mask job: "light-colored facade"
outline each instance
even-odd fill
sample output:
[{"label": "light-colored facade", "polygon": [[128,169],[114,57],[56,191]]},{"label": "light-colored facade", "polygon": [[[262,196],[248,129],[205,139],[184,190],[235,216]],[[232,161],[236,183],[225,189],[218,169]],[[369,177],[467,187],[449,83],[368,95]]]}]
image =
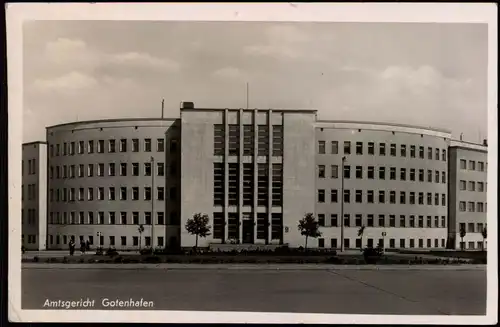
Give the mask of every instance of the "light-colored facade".
[{"label": "light-colored facade", "polygon": [[[450,225],[449,232],[450,247],[458,249],[463,248],[472,250],[486,248],[487,242],[482,235],[483,228],[486,228],[487,218],[487,146],[458,141],[452,141],[449,150],[450,154],[449,167],[450,180],[449,187],[449,221]],[[466,234],[462,241],[460,235],[460,228],[465,229]]]},{"label": "light-colored facade", "polygon": [[[447,151],[451,135],[448,131],[401,125],[392,125],[376,123],[344,122],[334,122],[318,121],[316,125],[316,216],[320,223],[323,235],[310,243],[320,247],[341,248],[341,224],[344,223],[344,248],[358,248],[383,243],[385,248],[445,248],[447,235]],[[365,226],[362,237],[357,236],[361,226]],[[342,196],[342,174],[344,182],[344,193]],[[342,172],[342,160],[344,156],[344,171]],[[341,220],[343,203],[343,222]]]},{"label": "light-colored facade", "polygon": [[[175,119],[124,119],[80,122],[47,127],[48,160],[48,249],[66,248],[70,238],[74,238],[78,246],[82,242],[89,241],[92,247],[100,245],[106,247],[112,246],[122,249],[136,249],[140,246],[165,247],[167,242],[178,243],[177,234],[178,227],[172,227],[172,223],[178,225],[179,171],[179,157],[178,136],[180,131]],[[139,235],[138,225],[143,225],[145,231]]]},{"label": "light-colored facade", "polygon": [[[296,226],[306,213],[313,213],[320,223],[321,237],[308,240],[308,247],[340,248],[343,239],[344,248],[358,248],[382,243],[385,248],[443,249],[460,247],[456,241],[460,224],[467,224],[466,248],[476,249],[482,245],[481,229],[486,223],[486,147],[453,141],[450,131],[397,124],[317,120],[316,110],[258,109],[222,109],[196,108],[189,102],[182,105],[180,119],[119,119],[68,123],[47,128],[47,146],[37,156],[44,157],[45,184],[46,222],[38,231],[49,249],[65,249],[72,236],[76,242],[89,241],[92,245],[134,250],[140,246],[171,247],[193,247],[196,239],[185,230],[186,221],[198,212],[210,216],[211,235],[197,240],[202,247],[218,244],[286,244],[292,247],[304,246],[305,240]],[[460,190],[461,180],[474,183],[475,191]],[[461,212],[461,202],[474,203],[474,211]],[[29,179],[35,177],[23,175],[23,184],[33,183]],[[460,169],[462,160],[467,160],[467,169]],[[32,155],[25,148],[23,161]],[[31,202],[23,201],[24,214]],[[357,236],[361,226],[365,227],[363,236]],[[139,235],[138,226],[143,224],[144,232]],[[470,162],[474,162],[474,169],[468,169]]]},{"label": "light-colored facade", "polygon": [[47,218],[46,214],[47,198],[47,186],[46,182],[47,178],[47,146],[45,142],[33,142],[31,143],[26,143],[22,145],[22,210],[21,215],[22,219],[21,223],[22,229],[22,245],[28,250],[46,250],[47,228]]}]

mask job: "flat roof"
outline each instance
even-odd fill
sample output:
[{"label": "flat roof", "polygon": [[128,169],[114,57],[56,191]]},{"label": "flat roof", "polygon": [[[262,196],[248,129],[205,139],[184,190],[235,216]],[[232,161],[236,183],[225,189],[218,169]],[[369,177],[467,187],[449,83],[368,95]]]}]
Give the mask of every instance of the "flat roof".
[{"label": "flat roof", "polygon": [[23,143],[22,146],[25,146],[39,144],[47,144],[47,142],[45,141],[33,141],[31,142]]},{"label": "flat roof", "polygon": [[318,111],[315,109],[300,109],[280,108],[180,108],[181,112],[184,111],[222,111],[224,110],[237,111],[241,110],[246,111],[275,111],[291,113],[315,113]]},{"label": "flat roof", "polygon": [[488,146],[486,146],[480,143],[477,143],[465,141],[455,140],[451,140],[450,144],[450,148],[457,148],[467,150],[471,150],[483,152],[487,152],[487,150]]},{"label": "flat roof", "polygon": [[367,124],[372,125],[389,126],[409,128],[413,128],[418,129],[444,133],[451,134],[451,131],[446,129],[433,127],[428,127],[416,125],[396,123],[386,122],[364,121],[339,120],[318,120],[317,123],[321,123],[344,124]]},{"label": "flat roof", "polygon": [[64,123],[45,127],[48,129],[59,127],[74,125],[82,125],[100,123],[123,122],[129,122],[152,121],[175,121],[181,118],[114,118],[112,119],[108,119],[92,120],[72,122]]}]

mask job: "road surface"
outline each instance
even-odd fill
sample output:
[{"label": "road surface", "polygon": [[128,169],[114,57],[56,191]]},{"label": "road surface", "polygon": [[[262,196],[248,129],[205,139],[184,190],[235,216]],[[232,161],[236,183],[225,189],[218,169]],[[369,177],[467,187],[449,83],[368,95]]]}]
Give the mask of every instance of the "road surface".
[{"label": "road surface", "polygon": [[287,312],[303,313],[372,314],[433,315],[484,315],[486,311],[486,269],[457,271],[442,270],[288,270],[252,269],[217,270],[213,269],[198,270],[194,269],[126,269],[38,269],[22,268],[22,309],[41,309],[46,301],[76,301],[82,299],[94,300],[94,309],[112,309],[101,305],[103,299],[117,300],[152,301],[153,309],[172,310]]}]

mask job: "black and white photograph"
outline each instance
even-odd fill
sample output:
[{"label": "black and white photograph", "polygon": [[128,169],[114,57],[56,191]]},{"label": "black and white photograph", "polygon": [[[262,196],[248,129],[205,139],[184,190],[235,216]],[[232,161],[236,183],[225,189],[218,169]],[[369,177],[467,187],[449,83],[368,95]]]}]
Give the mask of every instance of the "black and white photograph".
[{"label": "black and white photograph", "polygon": [[10,4],[6,6],[9,97],[9,313],[10,321],[48,322],[365,323],[493,324],[498,321],[497,238],[497,12],[494,4],[321,4],[317,3],[83,4]]}]

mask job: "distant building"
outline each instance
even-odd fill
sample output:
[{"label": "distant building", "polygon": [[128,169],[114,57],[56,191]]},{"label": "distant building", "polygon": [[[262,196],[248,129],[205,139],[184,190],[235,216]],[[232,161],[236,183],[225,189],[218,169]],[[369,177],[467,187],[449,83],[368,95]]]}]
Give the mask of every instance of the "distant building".
[{"label": "distant building", "polygon": [[[449,229],[449,236],[450,248],[481,249],[486,246],[487,241],[483,239],[482,234],[483,228],[486,228],[487,218],[487,148],[486,140],[482,145],[459,141],[452,141],[449,150],[450,154],[449,167],[450,181],[448,185],[449,191],[449,201],[448,212],[450,224]],[[466,234],[462,241],[460,234],[461,229],[465,230]]]},{"label": "distant building", "polygon": [[47,146],[45,142],[33,142],[31,143],[26,143],[22,145],[22,204],[21,220],[22,232],[22,245],[29,250],[45,250],[47,247],[47,209]]},{"label": "distant building", "polygon": [[[481,247],[482,238],[480,232],[486,223],[486,147],[452,140],[450,131],[397,124],[317,120],[316,110],[260,109],[227,109],[197,108],[190,102],[182,104],[180,119],[119,119],[68,123],[47,128],[47,191],[47,248],[66,248],[70,238],[117,249],[137,249],[141,246],[170,247],[193,247],[196,238],[185,230],[186,221],[198,212],[210,216],[211,236],[197,240],[201,247],[230,243],[252,245],[264,244],[304,246],[304,239],[296,226],[306,213],[313,213],[319,221],[322,236],[308,241],[308,247],[329,248],[357,248],[382,244],[387,248],[440,249],[459,246],[456,241],[460,224],[466,224],[465,248],[470,249]],[[474,172],[460,168],[462,160],[474,163]],[[463,181],[476,191],[462,191]],[[365,226],[364,235],[358,236],[360,227]],[[143,234],[138,231],[140,224],[145,228]],[[467,212],[461,211],[465,201]]]}]

